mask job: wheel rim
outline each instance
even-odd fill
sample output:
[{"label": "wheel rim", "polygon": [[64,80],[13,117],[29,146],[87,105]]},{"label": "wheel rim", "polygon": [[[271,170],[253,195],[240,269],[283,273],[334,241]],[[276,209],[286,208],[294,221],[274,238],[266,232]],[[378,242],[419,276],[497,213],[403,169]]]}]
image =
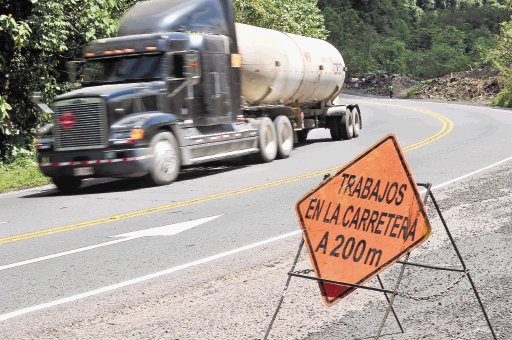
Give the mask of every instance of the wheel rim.
[{"label": "wheel rim", "polygon": [[276,142],[272,133],[271,127],[269,125],[265,131],[263,135],[263,141],[264,149],[266,154],[270,154],[274,152],[276,150],[277,146]]},{"label": "wheel rim", "polygon": [[354,113],[354,129],[357,131],[359,131],[360,127],[360,122],[359,115],[356,111],[356,113]]},{"label": "wheel rim", "polygon": [[167,141],[159,141],[154,148],[154,154],[155,170],[163,176],[167,178],[173,177],[176,171],[177,167],[177,159],[175,151],[171,144]]}]

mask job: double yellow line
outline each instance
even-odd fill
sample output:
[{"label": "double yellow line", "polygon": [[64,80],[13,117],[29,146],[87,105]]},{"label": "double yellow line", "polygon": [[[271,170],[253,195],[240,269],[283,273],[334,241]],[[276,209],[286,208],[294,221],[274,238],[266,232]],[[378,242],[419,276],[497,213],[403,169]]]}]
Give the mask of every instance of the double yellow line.
[{"label": "double yellow line", "polygon": [[[64,226],[46,229],[0,238],[0,245],[64,232],[91,227],[97,225],[123,220],[160,212],[207,202],[242,194],[279,186],[290,183],[321,176],[339,169],[339,166],[334,167],[297,176],[250,187],[202,197],[146,209],[121,214],[68,225]],[[365,102],[368,104],[392,107],[419,112],[433,117],[442,123],[442,127],[438,132],[431,136],[418,142],[404,148],[404,152],[408,152],[419,148],[436,141],[446,136],[453,130],[454,124],[450,119],[438,113],[419,108],[388,104]]]}]

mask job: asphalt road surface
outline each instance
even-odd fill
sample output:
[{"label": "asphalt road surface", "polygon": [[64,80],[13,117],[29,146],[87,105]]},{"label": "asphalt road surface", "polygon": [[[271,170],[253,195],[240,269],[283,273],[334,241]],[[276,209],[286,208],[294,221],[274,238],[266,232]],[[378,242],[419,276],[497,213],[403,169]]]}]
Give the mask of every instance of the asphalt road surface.
[{"label": "asphalt road surface", "polygon": [[[175,184],[147,189],[134,180],[89,180],[77,195],[61,195],[51,186],[0,195],[0,334],[7,339],[34,338],[87,338],[252,339],[262,338],[279,297],[300,238],[294,207],[297,200],[321,181],[323,175],[334,171],[388,133],[397,134],[417,182],[432,182],[441,202],[477,284],[500,339],[512,339],[510,240],[512,225],[512,171],[512,111],[452,104],[344,96],[343,101],[361,103],[364,127],[359,138],[348,141],[332,142],[326,129],[311,132],[307,142],[297,147],[290,158],[266,164],[248,165],[236,161],[186,169]],[[359,338],[371,335],[384,311],[383,295],[359,290],[331,309],[324,308],[315,283],[294,280],[270,338],[289,339]],[[398,335],[391,317],[386,338],[491,338],[469,287],[462,282],[447,298],[426,305],[397,299],[406,335]],[[457,278],[454,274],[444,279],[422,272],[416,276],[407,275],[404,285],[420,295],[441,289]],[[416,252],[418,257],[437,264],[448,261],[450,250],[445,238],[434,229],[433,237]],[[397,270],[393,267],[383,279],[391,281]],[[299,263],[304,269],[310,266],[305,254]]]}]

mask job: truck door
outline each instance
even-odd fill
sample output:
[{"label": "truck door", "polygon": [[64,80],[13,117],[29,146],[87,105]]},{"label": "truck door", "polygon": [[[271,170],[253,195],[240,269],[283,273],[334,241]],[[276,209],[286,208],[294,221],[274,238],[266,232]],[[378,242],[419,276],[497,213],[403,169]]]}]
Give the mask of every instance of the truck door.
[{"label": "truck door", "polygon": [[179,52],[177,53],[169,53],[167,82],[168,100],[169,112],[170,112],[184,119],[191,118],[201,105],[200,95],[195,84],[187,81],[187,60],[190,59],[189,52]]},{"label": "truck door", "polygon": [[223,53],[203,53],[203,74],[204,96],[203,98],[206,110],[208,114],[211,118],[215,117],[219,117],[219,123],[225,120],[221,117],[230,117],[232,114],[231,93],[230,86],[228,79],[230,79],[229,56]]}]

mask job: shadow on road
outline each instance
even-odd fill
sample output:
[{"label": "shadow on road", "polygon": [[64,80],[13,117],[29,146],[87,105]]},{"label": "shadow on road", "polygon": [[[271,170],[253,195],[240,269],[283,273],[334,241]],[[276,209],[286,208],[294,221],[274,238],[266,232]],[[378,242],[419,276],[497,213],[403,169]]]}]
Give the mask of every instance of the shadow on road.
[{"label": "shadow on road", "polygon": [[[81,188],[75,193],[71,194],[60,193],[56,188],[45,189],[37,193],[22,196],[22,198],[33,198],[57,196],[70,196],[121,192],[125,192],[148,188],[149,187],[142,178],[127,178],[123,179],[107,178],[100,178],[96,179],[91,179],[84,181]],[[188,167],[182,169],[178,178],[177,182],[187,181],[240,169],[257,164],[251,163],[241,157],[236,159],[208,163],[200,166]],[[331,138],[310,139],[304,143],[296,144],[294,148],[298,149],[313,144],[332,142]]]},{"label": "shadow on road", "polygon": [[[96,179],[91,179],[84,181],[83,185],[76,193],[70,194],[65,194],[60,192],[55,188],[46,189],[34,194],[22,196],[22,198],[32,198],[58,196],[70,196],[96,194],[106,193],[125,192],[150,188],[142,178],[129,178],[125,179],[105,178],[100,178]],[[236,170],[246,167],[248,165],[234,161],[213,163],[207,164],[200,167],[183,168],[176,182],[182,182],[199,178]]]}]

